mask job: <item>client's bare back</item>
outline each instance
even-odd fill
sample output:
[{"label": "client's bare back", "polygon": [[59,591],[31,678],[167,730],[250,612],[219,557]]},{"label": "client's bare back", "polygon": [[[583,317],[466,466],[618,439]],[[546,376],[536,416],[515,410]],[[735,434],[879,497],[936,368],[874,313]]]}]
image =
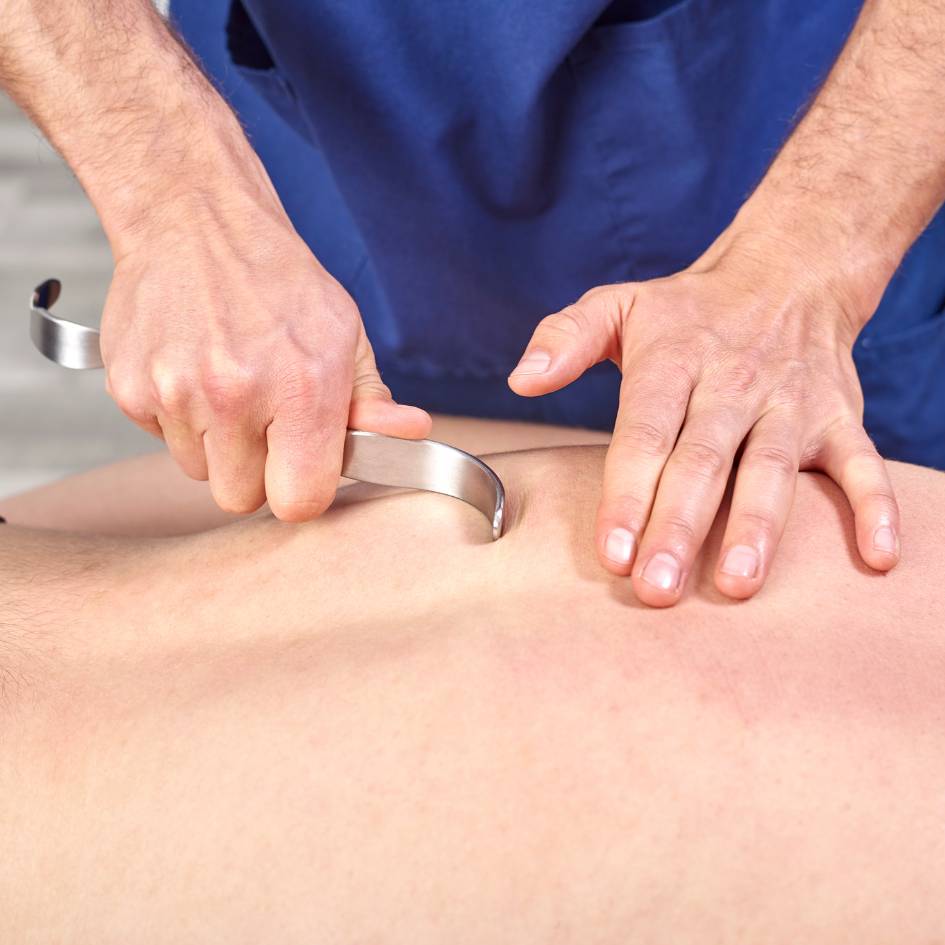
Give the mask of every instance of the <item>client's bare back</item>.
[{"label": "client's bare back", "polygon": [[805,475],[777,566],[759,598],[737,605],[717,596],[707,573],[679,608],[659,613],[637,606],[627,585],[597,569],[590,535],[602,450],[524,452],[493,459],[510,489],[511,532],[490,544],[475,513],[450,500],[418,495],[370,497],[362,490],[312,526],[289,527],[262,519],[170,541],[94,540],[11,529],[0,544],[0,670],[7,680],[0,764],[0,940],[22,942],[602,942],[927,942],[945,934],[945,654],[942,525],[945,520],[945,479],[936,473],[892,467],[907,527],[904,564],[884,577],[859,567],[845,507],[827,480]]}]

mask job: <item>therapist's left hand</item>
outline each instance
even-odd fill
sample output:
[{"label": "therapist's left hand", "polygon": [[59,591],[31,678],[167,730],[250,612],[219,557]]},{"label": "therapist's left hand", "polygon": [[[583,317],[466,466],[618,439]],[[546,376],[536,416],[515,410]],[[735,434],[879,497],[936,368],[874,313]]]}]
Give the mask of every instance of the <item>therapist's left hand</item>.
[{"label": "therapist's left hand", "polygon": [[862,425],[863,400],[851,353],[854,339],[876,305],[875,291],[861,295],[825,270],[823,262],[780,240],[744,232],[724,236],[691,268],[662,280],[595,287],[574,304],[542,320],[509,382],[516,394],[538,396],[565,387],[595,363],[610,358],[623,373],[617,422],[607,456],[596,530],[597,549],[602,564],[614,574],[631,575],[637,596],[648,605],[669,606],[679,600],[697,554],[718,511],[738,450],[742,448],[730,513],[714,575],[718,589],[732,598],[747,598],[759,590],[768,574],[789,513],[799,470],[822,470],[839,484],[854,509],[858,550],[868,566],[885,572],[896,565],[900,552],[898,509],[886,468]]}]

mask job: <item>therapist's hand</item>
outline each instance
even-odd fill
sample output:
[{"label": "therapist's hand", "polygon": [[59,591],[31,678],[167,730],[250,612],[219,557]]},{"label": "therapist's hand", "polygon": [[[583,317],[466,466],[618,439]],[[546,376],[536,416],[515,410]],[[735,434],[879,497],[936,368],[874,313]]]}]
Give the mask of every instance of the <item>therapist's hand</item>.
[{"label": "therapist's hand", "polygon": [[596,287],[571,306],[542,320],[509,383],[523,396],[541,395],[565,387],[598,361],[612,359],[623,372],[618,418],[606,463],[595,538],[601,563],[614,574],[631,575],[638,598],[654,606],[670,606],[679,598],[721,502],[736,455],[743,444],[730,513],[715,573],[716,586],[728,596],[745,599],[760,589],[770,568],[791,507],[798,470],[821,469],[840,485],[854,509],[858,550],[867,565],[885,572],[899,561],[899,514],[885,466],[862,426],[863,400],[850,350],[865,317],[860,318],[861,301],[828,279],[820,263],[783,241],[743,232],[724,235],[699,262],[678,275],[649,282]]},{"label": "therapist's hand", "polygon": [[165,439],[175,459],[190,477],[209,480],[215,500],[228,512],[249,513],[267,500],[276,516],[292,522],[311,518],[328,506],[338,484],[346,426],[405,437],[425,437],[432,421],[422,410],[395,405],[379,377],[359,313],[351,298],[315,259],[294,230],[264,168],[232,111],[148,0],[57,4],[35,0],[12,0],[4,5],[0,45],[0,82],[40,126],[71,167],[97,210],[117,264],[102,322],[102,349],[110,392],[122,410],[143,428]]},{"label": "therapist's hand", "polygon": [[226,511],[246,513],[259,508],[267,498],[274,514],[285,521],[302,521],[321,513],[332,500],[338,483],[347,426],[405,437],[425,437],[431,418],[420,409],[396,405],[379,377],[357,307],[344,289],[323,269],[274,204],[270,213],[253,206],[234,208],[225,221],[191,210],[175,221],[162,214],[159,227],[136,233],[132,246],[118,260],[102,323],[102,345],[110,393],[124,412],[140,426],[164,439],[180,467],[194,479],[209,479],[214,499]]}]

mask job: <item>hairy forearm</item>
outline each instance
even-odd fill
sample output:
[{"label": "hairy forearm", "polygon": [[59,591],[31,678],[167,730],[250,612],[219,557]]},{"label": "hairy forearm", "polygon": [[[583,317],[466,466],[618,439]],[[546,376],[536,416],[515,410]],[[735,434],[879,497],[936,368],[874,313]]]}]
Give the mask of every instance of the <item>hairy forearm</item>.
[{"label": "hairy forearm", "polygon": [[945,0],[867,0],[854,30],[826,82],[747,205],[744,215],[782,229],[787,239],[818,257],[840,264],[855,289],[850,295],[863,321],[869,318],[900,260],[945,199]]},{"label": "hairy forearm", "polygon": [[0,35],[0,83],[34,120],[70,164],[95,205],[114,248],[120,252],[125,243],[164,214],[179,213],[182,205],[205,206],[224,192],[236,201],[241,190],[247,198],[279,203],[234,115],[147,0],[8,0],[4,5],[4,27]]}]

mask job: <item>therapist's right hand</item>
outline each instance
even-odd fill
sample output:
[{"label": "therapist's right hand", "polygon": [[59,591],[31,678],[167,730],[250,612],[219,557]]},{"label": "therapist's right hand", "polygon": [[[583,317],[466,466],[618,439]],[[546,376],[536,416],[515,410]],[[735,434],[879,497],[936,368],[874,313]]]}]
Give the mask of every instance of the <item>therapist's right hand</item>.
[{"label": "therapist's right hand", "polygon": [[268,500],[272,513],[286,521],[305,521],[329,506],[339,482],[346,426],[403,437],[422,438],[429,432],[431,420],[422,409],[396,404],[382,382],[357,307],[346,291],[317,261],[280,211],[202,215],[198,211],[183,219],[157,214],[148,232],[137,231],[131,245],[119,255],[102,322],[102,347],[109,392],[123,412],[142,428],[164,439],[175,460],[190,477],[209,481],[215,501],[226,511],[249,514]]},{"label": "therapist's right hand", "polygon": [[52,3],[46,0],[6,0],[0,32],[0,83],[41,128],[71,167],[97,211],[117,264],[103,317],[101,342],[110,392],[122,410],[140,426],[165,439],[174,458],[191,477],[208,480],[221,508],[242,514],[256,509],[268,498],[273,513],[294,522],[311,518],[328,506],[338,485],[346,426],[405,437],[425,437],[432,421],[422,410],[396,405],[379,377],[358,310],[344,289],[325,271],[293,229],[276,192],[236,116],[150,1]]}]

